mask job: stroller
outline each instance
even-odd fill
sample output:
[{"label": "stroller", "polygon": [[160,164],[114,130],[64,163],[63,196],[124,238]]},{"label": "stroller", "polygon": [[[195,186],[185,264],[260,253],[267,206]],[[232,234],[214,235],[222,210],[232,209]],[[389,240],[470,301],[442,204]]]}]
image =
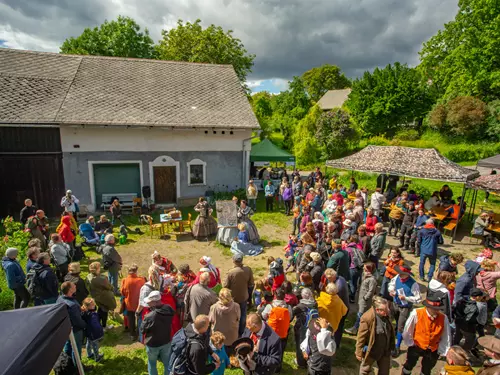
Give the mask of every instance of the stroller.
[{"label": "stroller", "polygon": [[83,244],[90,247],[91,246],[99,246],[100,244],[100,237],[95,232],[91,225],[88,223],[84,223],[79,226],[79,233],[80,235],[84,240]]}]

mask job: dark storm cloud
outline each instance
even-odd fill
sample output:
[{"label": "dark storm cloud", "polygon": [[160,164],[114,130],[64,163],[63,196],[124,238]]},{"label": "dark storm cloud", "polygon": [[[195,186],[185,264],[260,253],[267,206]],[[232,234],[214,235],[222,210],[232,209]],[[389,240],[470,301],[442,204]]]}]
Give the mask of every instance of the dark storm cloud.
[{"label": "dark storm cloud", "polygon": [[[159,39],[162,28],[175,26],[176,20],[194,21],[199,17],[205,25],[214,24],[234,30],[234,34],[242,40],[249,52],[257,55],[251,79],[290,78],[316,66],[327,63],[339,65],[349,76],[356,76],[365,71],[397,61],[414,65],[418,62],[418,53],[423,43],[456,14],[458,0],[216,0],[110,0],[106,1],[92,0],[3,0],[0,4],[0,37],[12,45],[9,35],[16,39],[20,47],[38,49],[59,45],[66,37],[79,35],[85,26],[95,26],[120,14],[131,16],[144,27],[148,27],[155,41]],[[44,45],[36,46],[37,40]]]}]

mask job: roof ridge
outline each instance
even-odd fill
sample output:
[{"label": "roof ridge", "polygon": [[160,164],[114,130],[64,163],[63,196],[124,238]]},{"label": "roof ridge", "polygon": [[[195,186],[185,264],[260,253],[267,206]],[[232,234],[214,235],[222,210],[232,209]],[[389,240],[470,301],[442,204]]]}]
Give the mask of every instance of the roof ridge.
[{"label": "roof ridge", "polygon": [[38,55],[49,55],[58,56],[64,58],[96,59],[104,59],[130,61],[139,61],[153,63],[157,63],[187,65],[215,66],[227,68],[233,68],[232,64],[222,64],[206,63],[194,62],[182,61],[168,60],[150,59],[144,58],[122,57],[111,56],[93,55],[88,55],[66,54],[54,52],[38,51],[30,50],[26,50],[7,48],[1,48],[0,52],[15,53],[31,54]]}]

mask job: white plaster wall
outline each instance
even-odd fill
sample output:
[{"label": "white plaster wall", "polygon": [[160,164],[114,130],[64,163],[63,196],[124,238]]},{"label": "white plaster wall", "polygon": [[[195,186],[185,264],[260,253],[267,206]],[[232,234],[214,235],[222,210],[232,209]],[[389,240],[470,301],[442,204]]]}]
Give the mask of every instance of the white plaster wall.
[{"label": "white plaster wall", "polygon": [[208,134],[205,134],[205,129],[187,130],[173,130],[138,128],[107,128],[101,127],[77,128],[62,126],[60,128],[62,152],[87,152],[110,151],[135,151],[139,152],[170,151],[243,151],[243,140],[251,137],[251,130],[240,131],[234,130],[232,136],[229,130],[225,130],[225,135],[221,130],[217,130],[217,134],[213,134],[213,130],[208,130]]}]

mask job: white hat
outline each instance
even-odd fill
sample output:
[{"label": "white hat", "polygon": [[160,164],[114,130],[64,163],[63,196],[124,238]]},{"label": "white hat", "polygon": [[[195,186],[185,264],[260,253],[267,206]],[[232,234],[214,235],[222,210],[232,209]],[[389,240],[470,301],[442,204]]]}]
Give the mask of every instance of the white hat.
[{"label": "white hat", "polygon": [[161,295],[159,291],[152,291],[144,300],[144,302],[148,304],[151,302],[156,302],[161,300]]},{"label": "white hat", "polygon": [[312,261],[319,262],[321,259],[321,255],[317,252],[312,252],[310,255],[310,257],[314,260]]},{"label": "white hat", "polygon": [[72,194],[72,191],[71,190],[67,190],[66,193],[67,194]]},{"label": "white hat", "polygon": [[350,219],[346,219],[343,223],[344,226],[348,227],[352,226],[352,221]]}]

